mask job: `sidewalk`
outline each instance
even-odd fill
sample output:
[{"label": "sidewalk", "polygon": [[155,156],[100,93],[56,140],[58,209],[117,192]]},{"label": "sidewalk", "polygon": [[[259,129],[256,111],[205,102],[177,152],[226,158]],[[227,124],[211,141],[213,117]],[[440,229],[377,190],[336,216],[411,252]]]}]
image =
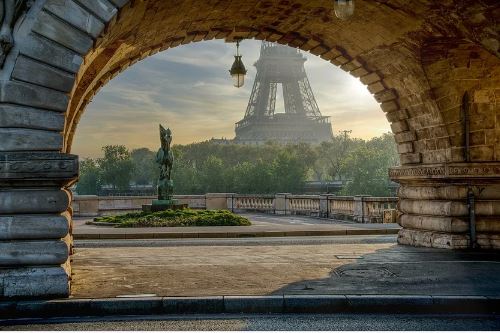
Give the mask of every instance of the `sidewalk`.
[{"label": "sidewalk", "polygon": [[319,243],[324,237],[317,237],[318,243],[302,243],[276,244],[273,239],[267,238],[257,242],[242,239],[229,245],[225,240],[202,241],[180,246],[177,240],[165,240],[163,246],[147,247],[147,241],[136,247],[77,247],[73,260],[73,272],[72,295],[76,298],[96,298],[148,294],[160,296],[297,295],[351,295],[355,294],[374,295],[397,295],[500,296],[500,254],[477,251],[456,251],[422,248],[414,248],[397,245],[395,236],[349,236],[345,237],[330,237],[329,243]]},{"label": "sidewalk", "polygon": [[150,228],[119,228],[90,225],[85,224],[91,218],[75,218],[74,223],[74,239],[78,240],[103,239],[157,239],[180,238],[231,238],[254,237],[277,237],[300,236],[331,236],[354,235],[378,235],[397,234],[400,228],[398,224],[364,224],[315,218],[302,216],[282,216],[258,214],[240,214],[251,220],[252,226],[202,227],[172,227]]},{"label": "sidewalk", "polygon": [[223,239],[211,246],[178,246],[166,244],[177,240],[166,240],[163,247],[78,248],[73,258],[72,298],[57,300],[0,301],[0,318],[20,318],[102,316],[167,314],[248,313],[437,313],[498,314],[500,307],[500,254],[480,251],[453,251],[400,246],[392,242],[393,236],[365,236],[382,239],[377,243],[357,241],[347,244],[334,241],[330,244],[312,245],[248,245],[250,241],[241,240],[241,245],[224,246]]}]

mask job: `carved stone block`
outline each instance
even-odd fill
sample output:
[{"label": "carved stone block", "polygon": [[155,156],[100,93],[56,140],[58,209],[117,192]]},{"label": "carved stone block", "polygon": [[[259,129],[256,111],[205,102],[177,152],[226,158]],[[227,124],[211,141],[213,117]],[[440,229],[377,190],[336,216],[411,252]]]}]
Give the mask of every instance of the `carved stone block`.
[{"label": "carved stone block", "polygon": [[75,155],[52,152],[18,152],[0,153],[0,185],[25,187],[31,184],[34,186],[51,186],[61,187],[72,184],[78,177],[78,157]]},{"label": "carved stone block", "polygon": [[53,67],[46,65],[23,56],[19,56],[16,62],[12,76],[14,78],[21,81],[27,82],[68,93],[72,88],[74,83],[75,77],[74,75]]},{"label": "carved stone block", "polygon": [[116,8],[111,3],[106,0],[78,0],[83,6],[87,8],[98,17],[105,22],[109,22],[118,12]]},{"label": "carved stone block", "polygon": [[92,36],[93,38],[97,38],[104,28],[104,24],[88,11],[83,8],[73,1],[65,1],[63,7],[60,0],[49,0],[45,3],[44,8],[62,19]]},{"label": "carved stone block", "polygon": [[12,269],[4,269],[0,270],[0,297],[8,298],[15,297],[68,297],[70,292],[68,275],[64,268],[59,266],[53,267],[31,267]]},{"label": "carved stone block", "polygon": [[62,240],[48,240],[44,241],[16,241],[0,242],[0,266],[16,266],[23,265],[27,266],[56,265],[62,264],[66,262],[69,255],[69,249],[67,244]]},{"label": "carved stone block", "polygon": [[12,240],[35,239],[56,239],[65,237],[69,233],[70,227],[70,218],[69,214],[62,213],[64,214],[50,215],[18,215],[8,216],[0,215],[0,240]]},{"label": "carved stone block", "polygon": [[68,209],[70,202],[70,198],[68,192],[63,190],[31,189],[11,189],[6,190],[0,190],[0,212],[3,214],[33,214],[56,213],[60,213],[64,212]]},{"label": "carved stone block", "polygon": [[37,21],[34,26],[33,30],[43,36],[69,48],[70,49],[82,55],[85,55],[93,45],[93,41],[91,37],[83,32],[74,28],[67,24],[42,11],[39,15]]}]

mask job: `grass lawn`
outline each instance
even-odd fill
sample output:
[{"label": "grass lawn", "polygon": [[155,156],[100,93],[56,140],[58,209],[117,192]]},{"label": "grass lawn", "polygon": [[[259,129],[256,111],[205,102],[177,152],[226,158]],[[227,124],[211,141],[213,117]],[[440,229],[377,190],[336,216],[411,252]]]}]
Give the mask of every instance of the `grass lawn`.
[{"label": "grass lawn", "polygon": [[128,228],[139,227],[178,227],[201,226],[248,226],[252,224],[248,219],[233,213],[226,210],[201,210],[183,209],[181,210],[168,210],[152,213],[139,212],[113,216],[100,217],[94,218],[94,222],[99,222],[116,223],[116,227]]}]

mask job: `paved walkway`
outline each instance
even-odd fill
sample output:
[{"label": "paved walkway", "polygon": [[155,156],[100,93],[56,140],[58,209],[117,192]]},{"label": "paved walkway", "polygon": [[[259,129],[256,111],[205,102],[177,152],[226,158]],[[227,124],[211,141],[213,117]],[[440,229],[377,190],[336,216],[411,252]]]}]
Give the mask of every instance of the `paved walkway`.
[{"label": "paved walkway", "polygon": [[301,216],[284,216],[257,214],[240,214],[251,220],[252,226],[201,227],[173,227],[151,228],[123,228],[105,227],[85,224],[90,218],[76,218],[74,228],[75,239],[112,239],[169,238],[227,238],[250,237],[272,237],[295,236],[323,236],[346,235],[396,234],[400,228],[398,224],[366,224]]},{"label": "paved walkway", "polygon": [[[207,245],[207,240],[200,240],[200,245],[186,240],[162,240],[163,245],[154,247],[113,246],[110,240],[105,248],[79,247],[79,241],[73,259],[73,298],[98,298],[125,295],[152,294],[160,296],[258,295],[305,294],[368,294],[421,295],[500,295],[500,254],[494,253],[414,248],[395,245],[396,236],[338,236],[334,237],[303,237],[304,241],[298,237],[282,238],[278,245],[275,238],[234,240],[230,245],[227,240],[212,239],[212,245]],[[287,239],[294,243],[286,244]]]}]

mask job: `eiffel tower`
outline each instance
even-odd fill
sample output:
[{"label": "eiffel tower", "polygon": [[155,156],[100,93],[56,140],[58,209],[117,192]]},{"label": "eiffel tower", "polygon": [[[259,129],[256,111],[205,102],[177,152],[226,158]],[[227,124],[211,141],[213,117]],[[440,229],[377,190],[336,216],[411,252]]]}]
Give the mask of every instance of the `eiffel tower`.
[{"label": "eiffel tower", "polygon": [[[254,85],[244,118],[236,124],[235,133],[236,131],[235,143],[246,144],[263,144],[269,141],[273,141],[282,144],[303,142],[314,144],[332,140],[333,135],[329,117],[322,116],[313,94],[310,84],[305,71],[304,64],[307,59],[296,49],[269,42],[262,42],[259,60],[254,64],[257,69]],[[276,113],[276,98],[278,83],[282,85],[285,113]]]}]

